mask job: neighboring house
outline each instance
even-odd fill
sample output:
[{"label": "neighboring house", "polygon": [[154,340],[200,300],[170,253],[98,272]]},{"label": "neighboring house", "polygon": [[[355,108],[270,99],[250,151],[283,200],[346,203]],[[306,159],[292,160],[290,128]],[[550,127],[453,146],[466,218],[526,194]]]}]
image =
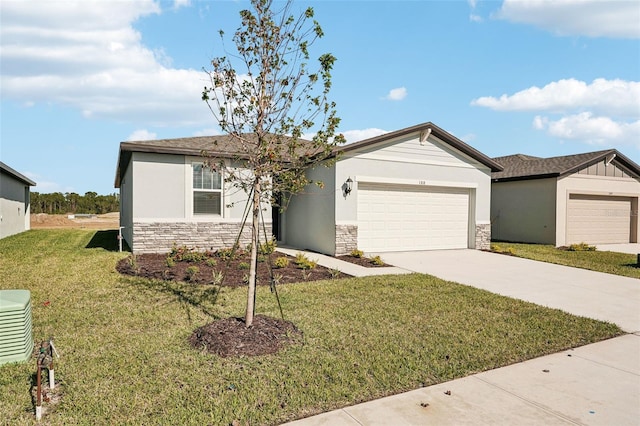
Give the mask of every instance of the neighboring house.
[{"label": "neighboring house", "polygon": [[36,185],[36,183],[0,161],[0,238],[2,238],[22,232],[26,231],[30,229],[30,187]]},{"label": "neighboring house", "polygon": [[[345,254],[356,248],[369,252],[386,251],[468,248],[488,248],[490,241],[490,212],[491,172],[502,170],[497,163],[430,122],[345,146],[336,151],[336,161],[327,166],[321,165],[308,172],[310,179],[324,182],[324,188],[311,184],[306,192],[292,197],[284,213],[264,207],[266,227],[274,233],[280,243],[333,255]],[[124,238],[134,252],[166,252],[175,244],[211,249],[231,246],[235,241],[246,206],[246,195],[224,182],[224,177],[202,167],[201,151],[205,150],[219,158],[228,158],[231,165],[240,154],[228,136],[216,136],[121,143],[115,186],[120,189],[121,217]],[[250,240],[247,226],[242,239],[244,245]]]},{"label": "neighboring house", "polygon": [[640,195],[640,166],[616,150],[612,149],[581,154],[548,158],[535,157],[519,154],[493,159],[505,168],[492,174],[492,192],[491,209],[492,235],[495,240],[550,244],[561,246],[584,242],[590,244],[619,243],[638,243],[638,199]]}]

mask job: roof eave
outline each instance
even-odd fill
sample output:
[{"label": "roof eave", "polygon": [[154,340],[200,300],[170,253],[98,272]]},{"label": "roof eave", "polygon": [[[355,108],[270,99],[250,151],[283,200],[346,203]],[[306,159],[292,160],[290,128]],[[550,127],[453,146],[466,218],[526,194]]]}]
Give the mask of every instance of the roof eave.
[{"label": "roof eave", "polygon": [[0,161],[0,170],[11,176],[16,179],[30,186],[37,186],[36,182],[32,180],[20,173],[15,170],[4,163]]},{"label": "roof eave", "polygon": [[505,182],[514,181],[533,180],[551,178],[556,178],[561,175],[558,173],[547,173],[543,174],[524,175],[516,176],[511,176],[505,177],[491,178],[492,182]]}]

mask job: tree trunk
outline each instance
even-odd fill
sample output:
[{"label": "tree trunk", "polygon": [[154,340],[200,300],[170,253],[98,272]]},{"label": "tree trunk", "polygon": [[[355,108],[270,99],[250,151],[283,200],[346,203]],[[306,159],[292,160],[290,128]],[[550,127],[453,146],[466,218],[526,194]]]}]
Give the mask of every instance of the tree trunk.
[{"label": "tree trunk", "polygon": [[248,287],[247,304],[245,319],[245,327],[251,327],[252,325],[255,311],[255,304],[257,269],[257,258],[259,239],[260,198],[260,192],[261,190],[259,177],[256,177],[254,181],[252,208],[252,231],[251,254],[251,260]]}]

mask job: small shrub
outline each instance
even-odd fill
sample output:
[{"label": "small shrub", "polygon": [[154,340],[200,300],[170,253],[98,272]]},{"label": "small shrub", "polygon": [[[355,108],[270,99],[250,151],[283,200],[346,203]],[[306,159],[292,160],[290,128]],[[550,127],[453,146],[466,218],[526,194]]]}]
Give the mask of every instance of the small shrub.
[{"label": "small shrub", "polygon": [[379,255],[378,256],[372,257],[370,258],[370,262],[376,266],[382,266],[385,264],[384,262]]},{"label": "small shrub", "polygon": [[354,257],[355,258],[361,258],[364,256],[364,252],[362,250],[356,249],[350,252],[350,256]]},{"label": "small shrub", "polygon": [[129,265],[132,269],[137,271],[138,267],[136,255],[132,254],[128,257],[128,261]]},{"label": "small shrub", "polygon": [[279,257],[274,261],[273,266],[278,269],[286,268],[289,264],[289,260],[288,258],[283,256],[284,257]]},{"label": "small shrub", "polygon": [[238,250],[234,250],[234,248],[223,248],[216,251],[216,254],[220,259],[225,260],[234,260],[240,254]]},{"label": "small shrub", "polygon": [[213,271],[212,274],[212,281],[214,285],[221,285],[223,281],[224,277],[224,274],[220,271]]},{"label": "small shrub", "polygon": [[498,244],[491,244],[490,246],[490,250],[496,253],[503,254],[511,255],[515,255],[515,250],[511,247],[504,247]]},{"label": "small shrub", "polygon": [[186,277],[187,281],[195,281],[199,272],[199,268],[196,266],[190,266],[185,269]]},{"label": "small shrub", "polygon": [[265,255],[263,255],[259,254],[257,257],[257,261],[258,263],[262,263],[266,261],[266,259],[267,259]]},{"label": "small shrub", "polygon": [[575,252],[582,251],[596,251],[596,247],[588,245],[587,243],[582,242],[578,244],[572,244],[568,247],[567,251],[577,251]]},{"label": "small shrub", "polygon": [[175,266],[175,262],[173,258],[171,256],[167,256],[166,260],[165,261],[167,267],[170,268],[174,267]]},{"label": "small shrub", "polygon": [[258,253],[262,255],[267,255],[271,254],[275,251],[276,245],[276,241],[272,239],[272,240],[266,242],[259,245]]},{"label": "small shrub", "polygon": [[250,264],[246,262],[242,262],[238,264],[238,268],[241,270],[246,270],[250,268]]},{"label": "small shrub", "polygon": [[330,273],[332,278],[337,278],[341,275],[341,271],[337,269],[330,269]]},{"label": "small shrub", "polygon": [[302,253],[298,253],[296,256],[295,261],[297,267],[304,270],[316,268],[317,262],[310,260],[307,256]]},{"label": "small shrub", "polygon": [[273,284],[275,285],[279,285],[284,277],[283,276],[282,274],[274,274],[273,277]]},{"label": "small shrub", "polygon": [[178,246],[174,243],[171,251],[168,256],[175,262],[199,262],[205,260],[208,256],[206,253],[200,252],[195,249],[184,246]]},{"label": "small shrub", "polygon": [[213,258],[208,258],[205,262],[208,266],[213,267],[215,267],[217,264],[217,260]]}]

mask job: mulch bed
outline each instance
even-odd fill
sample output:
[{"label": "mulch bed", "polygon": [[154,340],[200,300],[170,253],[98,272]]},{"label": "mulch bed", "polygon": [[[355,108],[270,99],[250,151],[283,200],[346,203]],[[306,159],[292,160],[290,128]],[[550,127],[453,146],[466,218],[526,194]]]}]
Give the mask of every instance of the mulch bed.
[{"label": "mulch bed", "polygon": [[[122,274],[152,279],[171,281],[183,281],[198,284],[214,284],[214,273],[224,273],[223,286],[234,287],[244,286],[249,272],[246,268],[250,261],[249,253],[244,253],[232,260],[222,259],[213,254],[207,257],[215,260],[216,264],[212,266],[205,260],[197,262],[177,261],[170,267],[167,262],[168,254],[142,254],[120,260],[115,268]],[[283,284],[349,277],[347,275],[318,265],[314,268],[305,270],[297,268],[294,262],[294,258],[277,253],[272,255],[272,262],[279,257],[286,257],[290,260],[287,267],[272,270],[277,284]],[[269,263],[266,258],[263,262],[258,262],[258,285],[270,285]],[[187,269],[194,266],[198,268],[197,274],[190,276]]]},{"label": "mulch bed", "polygon": [[303,333],[291,322],[262,315],[255,315],[252,327],[245,327],[244,319],[238,318],[227,318],[210,323],[195,330],[189,339],[189,343],[196,349],[204,349],[208,352],[222,357],[253,356],[272,354],[286,346],[302,342]]},{"label": "mulch bed", "polygon": [[377,265],[370,260],[372,259],[365,257],[360,257],[360,258],[349,255],[343,255],[341,256],[336,256],[337,259],[358,265],[365,267],[377,268],[382,267],[388,267],[393,265],[385,264]]}]

